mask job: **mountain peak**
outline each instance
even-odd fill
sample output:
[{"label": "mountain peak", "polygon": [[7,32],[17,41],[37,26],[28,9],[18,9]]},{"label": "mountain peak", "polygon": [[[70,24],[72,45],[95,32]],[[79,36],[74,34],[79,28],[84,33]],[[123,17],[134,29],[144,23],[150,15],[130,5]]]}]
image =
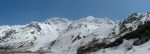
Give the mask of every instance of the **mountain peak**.
[{"label": "mountain peak", "polygon": [[114,24],[114,21],[111,20],[105,17],[106,18],[98,18],[93,16],[90,16],[83,18],[76,21],[74,22],[79,23],[92,23],[105,24]]},{"label": "mountain peak", "polygon": [[89,20],[95,20],[97,18],[93,16],[89,16],[84,19]]},{"label": "mountain peak", "polygon": [[137,29],[137,27],[144,24],[145,22],[150,21],[150,13],[135,13],[131,14],[127,19],[125,19],[121,22],[120,23],[120,32],[122,33],[123,32],[127,32],[132,31],[136,29]]},{"label": "mountain peak", "polygon": [[150,14],[148,13],[135,13],[131,14],[127,19],[124,20],[127,21],[131,22],[136,21],[145,21],[150,20]]},{"label": "mountain peak", "polygon": [[51,24],[55,24],[66,23],[70,23],[72,21],[67,20],[69,19],[57,17],[53,17],[53,18],[48,19],[45,21],[43,22],[46,23]]}]

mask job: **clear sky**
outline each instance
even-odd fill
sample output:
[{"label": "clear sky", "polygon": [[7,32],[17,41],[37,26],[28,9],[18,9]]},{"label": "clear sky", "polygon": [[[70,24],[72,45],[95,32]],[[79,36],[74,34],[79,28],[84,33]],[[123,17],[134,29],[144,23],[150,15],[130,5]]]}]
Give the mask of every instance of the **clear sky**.
[{"label": "clear sky", "polygon": [[24,24],[28,23],[32,21],[42,21],[48,18],[53,17],[62,17],[67,18],[71,20],[76,20],[80,18],[89,16],[102,17],[108,17],[110,19],[117,20],[115,19],[120,20],[124,18],[125,18],[132,13],[137,12],[145,12],[150,11],[150,0],[0,0],[0,25],[9,25],[20,24]]}]

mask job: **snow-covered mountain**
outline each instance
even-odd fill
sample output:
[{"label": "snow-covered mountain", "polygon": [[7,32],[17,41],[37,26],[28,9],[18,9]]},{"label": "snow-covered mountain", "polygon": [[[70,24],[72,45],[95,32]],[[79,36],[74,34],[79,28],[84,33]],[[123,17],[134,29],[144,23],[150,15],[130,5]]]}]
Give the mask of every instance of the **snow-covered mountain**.
[{"label": "snow-covered mountain", "polygon": [[150,40],[149,42],[150,36],[150,21],[149,23],[150,18],[149,13],[132,13],[128,18],[118,22],[113,21],[106,18],[98,18],[91,16],[74,21],[71,21],[67,19],[63,18],[58,18],[58,17],[47,19],[46,21],[40,22],[34,22],[24,25],[20,25],[8,26],[6,25],[0,26],[0,49],[2,50],[7,49],[15,51],[36,51],[41,47],[45,49],[45,51],[49,51],[50,48],[53,54],[140,54],[145,54],[150,53],[150,46],[149,48]]}]

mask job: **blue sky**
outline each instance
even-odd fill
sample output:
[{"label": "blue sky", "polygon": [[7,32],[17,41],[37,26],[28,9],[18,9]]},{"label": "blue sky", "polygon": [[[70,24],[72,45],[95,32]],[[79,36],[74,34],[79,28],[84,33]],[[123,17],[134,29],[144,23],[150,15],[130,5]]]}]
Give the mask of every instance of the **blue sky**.
[{"label": "blue sky", "polygon": [[76,20],[85,17],[89,16],[102,17],[108,17],[109,19],[116,20],[120,20],[124,18],[125,18],[132,13],[137,12],[146,12],[150,11],[150,0],[0,0],[0,25],[9,25],[20,24],[24,24],[28,23],[32,21],[42,21],[48,19],[46,18],[55,17],[62,17],[67,18],[71,20]]}]

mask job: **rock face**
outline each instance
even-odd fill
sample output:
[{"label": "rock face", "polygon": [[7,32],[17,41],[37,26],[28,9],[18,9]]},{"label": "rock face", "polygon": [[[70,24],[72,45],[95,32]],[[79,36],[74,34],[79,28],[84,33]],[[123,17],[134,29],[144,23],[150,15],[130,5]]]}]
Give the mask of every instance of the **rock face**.
[{"label": "rock face", "polygon": [[150,53],[148,49],[150,48],[150,47],[147,46],[150,44],[149,38],[150,40],[150,20],[149,13],[132,13],[128,18],[118,22],[113,21],[106,18],[98,18],[91,16],[74,21],[70,21],[66,19],[62,18],[52,18],[47,20],[43,22],[33,22],[29,24],[23,25],[5,26],[7,25],[1,26],[0,27],[0,49],[2,50],[6,49],[18,51],[37,51],[41,46],[44,50],[48,51],[50,48],[53,54],[135,54],[141,52],[141,51]]},{"label": "rock face", "polygon": [[[125,34],[125,35],[122,36],[118,38],[114,41],[109,43],[110,44],[106,44],[106,42],[98,42],[98,40],[93,40],[91,44],[90,42],[90,44],[86,46],[82,46],[79,48],[78,49],[77,53],[78,52],[77,54],[86,54],[92,52],[94,52],[100,49],[103,49],[113,47],[118,46],[123,43],[124,38],[125,40],[136,39],[137,37],[137,40],[133,42],[132,46],[133,45],[134,46],[138,46],[145,43],[146,42],[150,39],[150,31],[149,33],[150,29],[150,21],[146,21],[148,22],[145,22],[145,24],[140,26],[135,30]],[[128,50],[132,49],[133,48],[128,48]]]}]

